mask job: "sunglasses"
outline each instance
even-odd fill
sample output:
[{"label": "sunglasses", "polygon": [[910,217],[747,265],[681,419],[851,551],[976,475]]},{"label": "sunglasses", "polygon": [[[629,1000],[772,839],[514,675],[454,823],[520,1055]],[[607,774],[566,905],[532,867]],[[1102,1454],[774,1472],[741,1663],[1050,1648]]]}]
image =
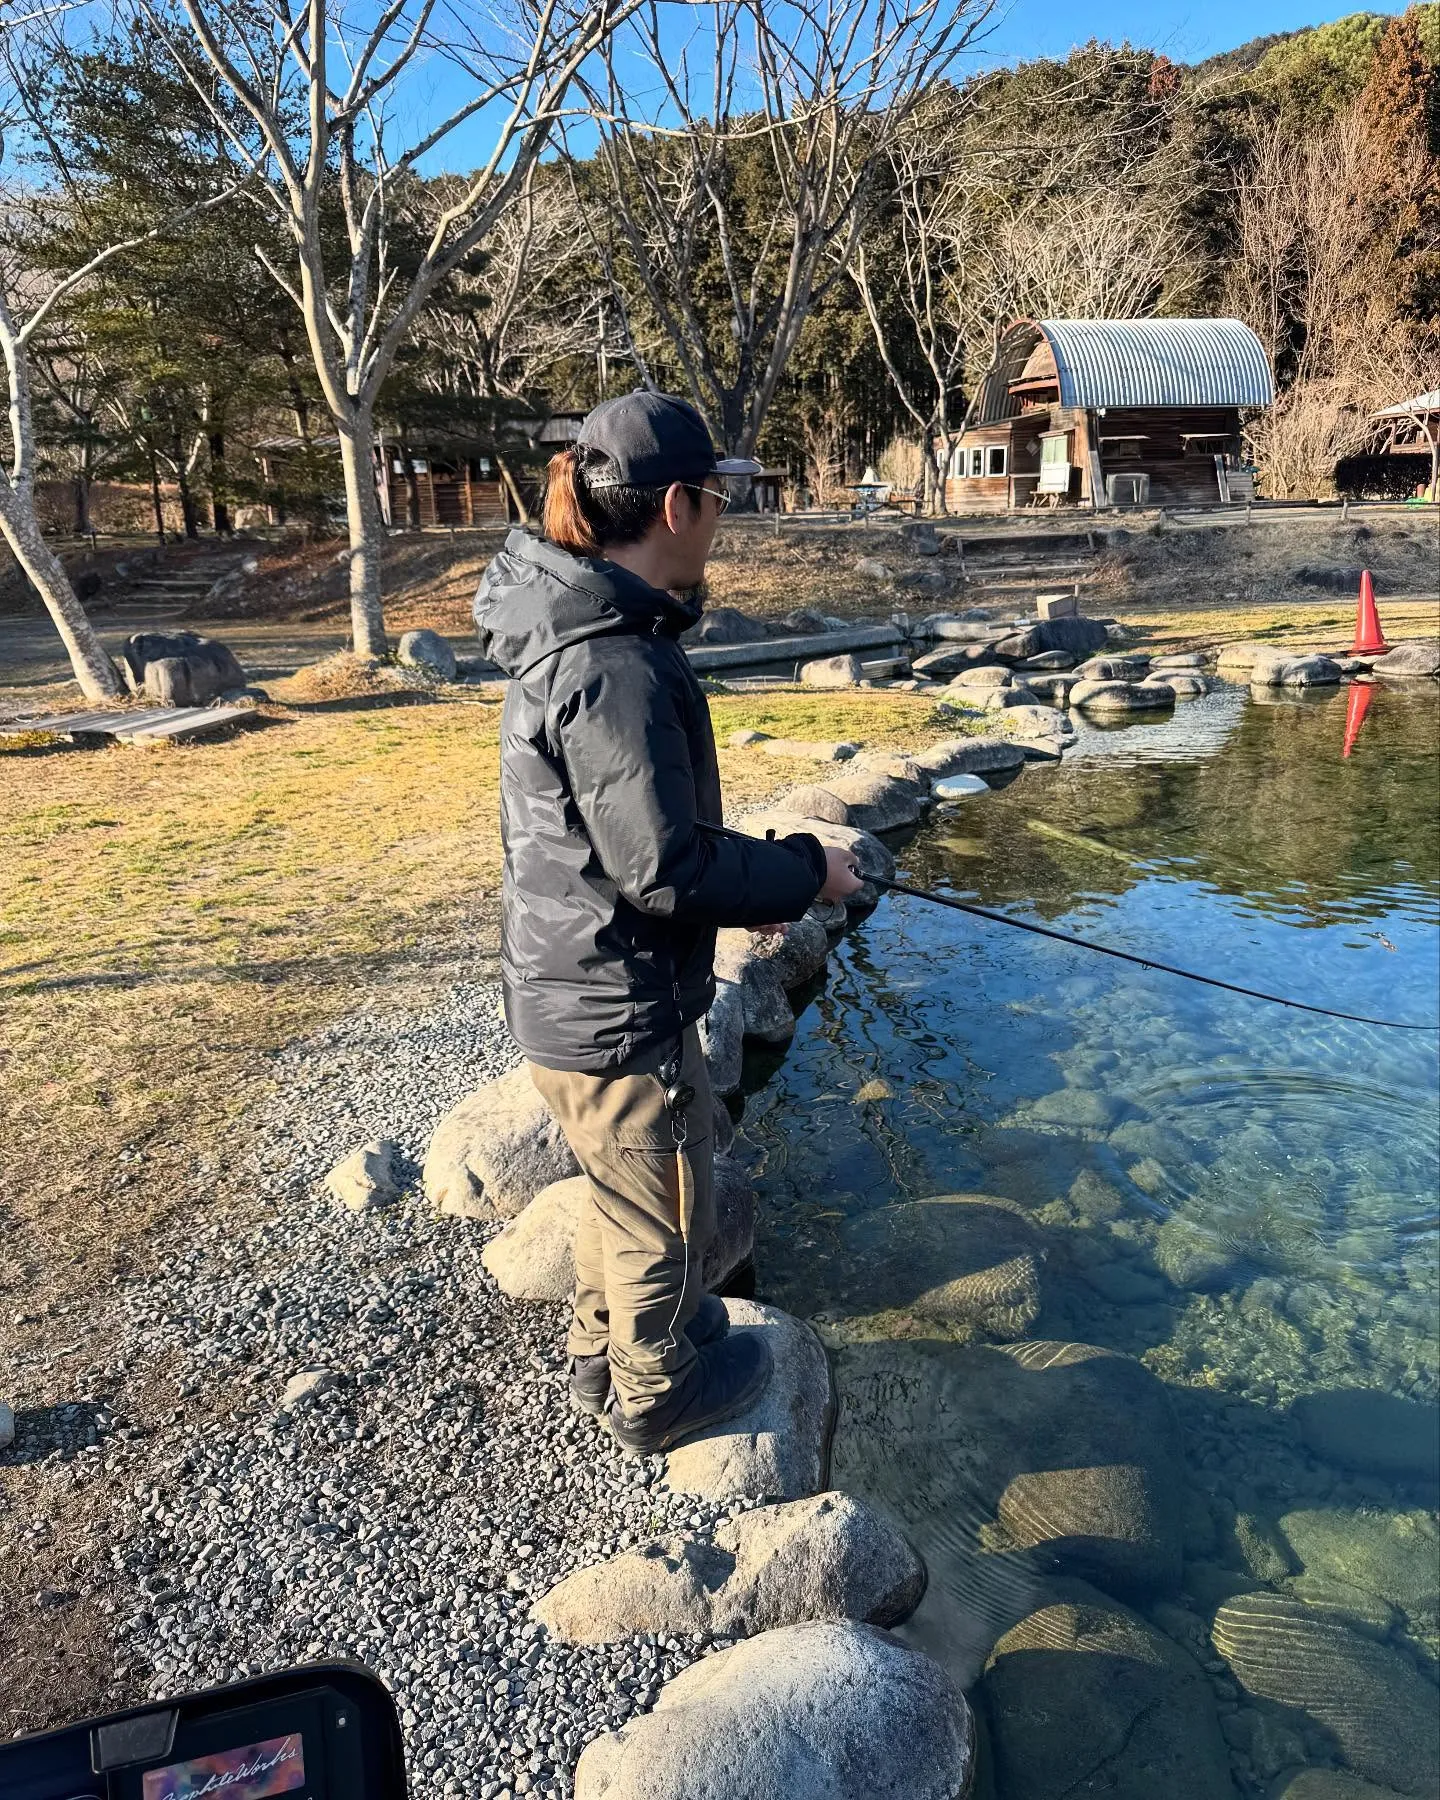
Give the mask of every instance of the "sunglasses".
[{"label": "sunglasses", "polygon": [[[702,483],[682,483],[686,487],[715,498],[718,502],[717,517],[724,515],[731,505],[731,497],[728,491],[715,489]],[[656,489],[668,489],[673,483],[665,483],[647,484]]]}]

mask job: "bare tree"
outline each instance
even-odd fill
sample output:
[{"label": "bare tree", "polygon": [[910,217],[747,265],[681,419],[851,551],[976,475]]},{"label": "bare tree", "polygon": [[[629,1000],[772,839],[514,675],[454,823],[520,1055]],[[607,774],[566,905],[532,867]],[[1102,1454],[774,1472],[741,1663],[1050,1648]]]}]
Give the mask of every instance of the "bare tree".
[{"label": "bare tree", "polygon": [[1250,426],[1249,436],[1271,498],[1330,494],[1337,460],[1362,450],[1374,435],[1371,413],[1425,382],[1434,365],[1435,345],[1397,311],[1394,261],[1397,227],[1387,195],[1374,181],[1371,148],[1360,112],[1354,108],[1312,135],[1299,137],[1288,123],[1262,118],[1252,121],[1252,154],[1236,185],[1237,254],[1230,275],[1229,303],[1259,334],[1279,374],[1281,390],[1275,405]]},{"label": "bare tree", "polygon": [[[877,350],[903,408],[919,428],[924,461],[925,509],[945,511],[944,477],[954,439],[953,419],[967,352],[960,275],[969,237],[960,226],[966,198],[964,161],[957,157],[953,109],[938,95],[904,120],[885,148],[892,193],[892,231],[877,245],[879,268],[866,233],[859,236],[848,270],[871,326]],[[894,302],[900,325],[918,349],[921,369],[907,370],[891,328],[886,298]]]},{"label": "bare tree", "polygon": [[[473,255],[521,191],[556,127],[580,70],[640,0],[518,0],[507,23],[469,0],[385,0],[373,7],[336,0],[180,0],[184,26],[157,0],[138,0],[173,58],[208,104],[253,192],[280,223],[291,251],[285,266],[257,249],[300,315],[323,397],[338,435],[349,523],[352,638],[357,653],[382,656],[387,649],[381,596],[383,528],[374,455],[374,413],[382,384],[432,293]],[[457,134],[477,132],[486,140],[485,160],[463,181],[440,183],[420,179],[427,159],[459,149]],[[437,68],[457,79],[462,98],[433,105]],[[214,78],[224,83],[235,109],[212,101]]]},{"label": "bare tree", "polygon": [[[637,292],[659,328],[664,353],[717,438],[731,454],[751,455],[780,379],[807,318],[824,294],[844,276],[869,211],[880,197],[879,171],[891,140],[933,82],[962,54],[989,12],[990,0],[718,0],[698,45],[678,49],[661,31],[661,7],[649,0],[630,34],[607,45],[607,83],[593,98],[605,121],[598,160],[615,231],[591,233],[628,327],[636,366],[647,367],[629,295]],[[645,70],[658,83],[669,130],[648,130],[636,114]]]},{"label": "bare tree", "polygon": [[[8,436],[0,466],[0,531],[55,622],[83,695],[94,700],[119,697],[123,691],[117,673],[81,605],[60,559],[45,541],[35,509],[37,457],[33,358],[57,309],[115,259],[177,229],[197,212],[228,199],[232,190],[222,188],[201,201],[184,206],[152,229],[109,243],[75,267],[58,275],[36,271],[26,249],[33,233],[45,230],[76,198],[78,189],[60,146],[47,128],[39,69],[70,52],[59,28],[66,9],[58,6],[7,19],[0,27],[0,196],[6,215],[5,243],[0,248],[0,353],[5,369]],[[18,168],[17,142],[50,183],[38,189]]]}]

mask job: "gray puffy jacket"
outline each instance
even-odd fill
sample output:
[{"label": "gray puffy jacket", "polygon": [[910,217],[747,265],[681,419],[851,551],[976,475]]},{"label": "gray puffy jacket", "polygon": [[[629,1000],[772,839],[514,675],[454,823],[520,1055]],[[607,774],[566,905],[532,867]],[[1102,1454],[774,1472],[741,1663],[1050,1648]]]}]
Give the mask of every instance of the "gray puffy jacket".
[{"label": "gray puffy jacket", "polygon": [[825,851],[805,833],[772,842],[723,833],[718,768],[708,706],[677,638],[697,612],[608,561],[581,558],[517,529],[484,573],[474,607],[482,651],[511,676],[502,722],[501,815],[505,855],[501,968],[508,1026],[529,1060],[550,1068],[598,1072],[672,1044],[712,1003],[715,929],[798,919],[813,902],[825,877]]}]

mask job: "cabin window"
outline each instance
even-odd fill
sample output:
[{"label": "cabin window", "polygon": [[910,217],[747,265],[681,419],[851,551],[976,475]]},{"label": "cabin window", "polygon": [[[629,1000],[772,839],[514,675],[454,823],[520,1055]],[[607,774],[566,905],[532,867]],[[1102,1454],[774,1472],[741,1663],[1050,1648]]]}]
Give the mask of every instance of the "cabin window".
[{"label": "cabin window", "polygon": [[957,444],[951,452],[949,471],[953,478],[965,478],[967,471],[967,451],[963,446]]},{"label": "cabin window", "polygon": [[977,445],[970,450],[970,476],[975,477],[981,477],[983,473],[984,450]]},{"label": "cabin window", "polygon": [[986,474],[992,477],[1004,477],[1007,472],[1007,447],[1003,445],[991,445],[986,447]]}]

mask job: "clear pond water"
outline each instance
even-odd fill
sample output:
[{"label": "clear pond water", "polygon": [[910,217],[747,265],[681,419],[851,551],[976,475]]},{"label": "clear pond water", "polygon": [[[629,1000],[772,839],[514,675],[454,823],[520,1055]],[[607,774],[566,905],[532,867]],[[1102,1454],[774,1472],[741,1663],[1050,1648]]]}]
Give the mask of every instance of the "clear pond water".
[{"label": "clear pond water", "polygon": [[[748,1103],[741,1143],[763,1196],[757,1251],[763,1296],[815,1322],[835,1351],[841,1404],[836,1479],[872,1491],[901,1516],[931,1564],[931,1592],[907,1632],[973,1684],[995,1641],[1034,1605],[1054,1571],[1097,1575],[1093,1557],[1011,1555],[977,1445],[958,1445],[934,1382],[964,1345],[1020,1339],[1083,1343],[1138,1359],[1167,1389],[1184,1445],[1172,1497],[1184,1562],[1180,1584],[1126,1572],[1111,1586],[1134,1605],[1176,1607],[1204,1630],[1227,1593],[1257,1590],[1310,1606],[1386,1647],[1378,1679],[1414,1710],[1405,1678],[1435,1679],[1440,1558],[1424,1435],[1437,1397],[1439,1109],[1436,1035],[1344,1022],[1227,994],[895,896],[845,941],[781,1065]],[[1440,1009],[1440,691],[1430,683],[1378,688],[1352,755],[1344,759],[1345,692],[1261,704],[1227,686],[1158,720],[1105,729],[1085,725],[1062,765],[1031,765],[1010,785],[939,810],[897,855],[903,879],[1234,982],[1345,1011],[1432,1022]],[[1374,1757],[1280,1694],[1266,1735],[1248,1721],[1260,1702],[1211,1645],[1200,1644],[1236,1780],[1255,1793],[1288,1761],[1364,1765]],[[1404,1400],[1392,1445],[1390,1419],[1307,1423],[1304,1397],[1356,1388]],[[878,1407],[857,1402],[852,1363],[884,1368]],[[991,1428],[1025,1432],[1022,1413]]]}]

